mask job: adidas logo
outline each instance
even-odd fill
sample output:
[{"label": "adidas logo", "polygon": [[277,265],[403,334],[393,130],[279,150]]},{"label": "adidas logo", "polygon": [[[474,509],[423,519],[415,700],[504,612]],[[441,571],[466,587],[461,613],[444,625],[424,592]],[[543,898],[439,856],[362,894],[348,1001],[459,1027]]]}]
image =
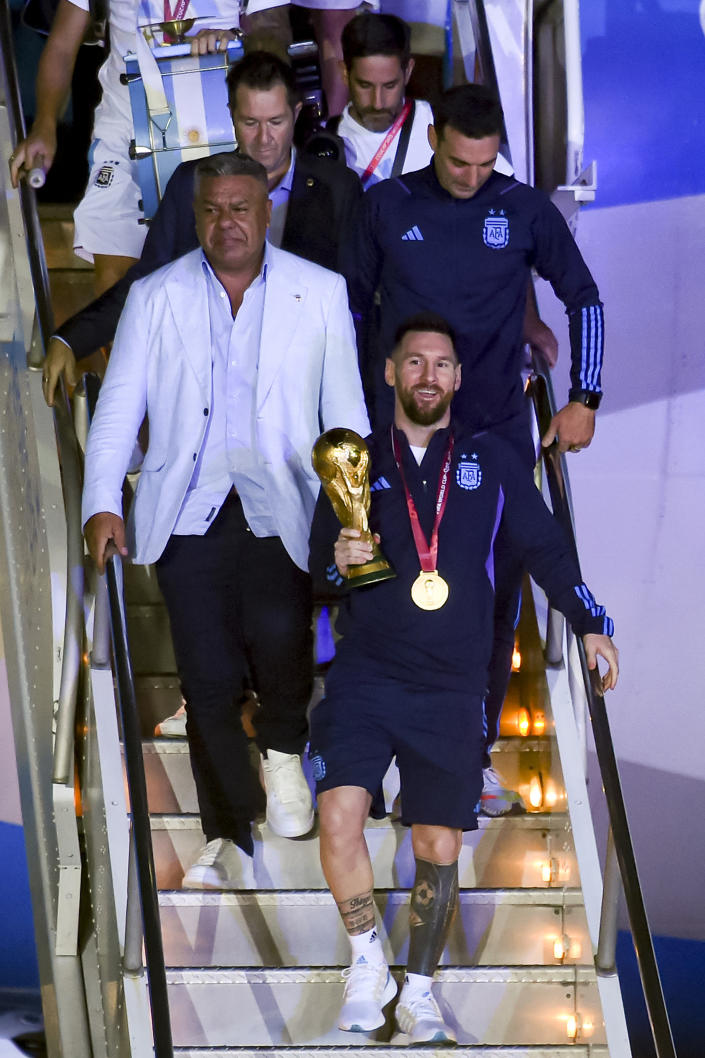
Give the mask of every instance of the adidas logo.
[{"label": "adidas logo", "polygon": [[370,491],[373,492],[385,489],[390,489],[391,486],[385,477],[383,475],[370,485]]},{"label": "adidas logo", "polygon": [[402,241],[424,241],[424,238],[418,226],[415,226],[405,233],[402,237]]}]

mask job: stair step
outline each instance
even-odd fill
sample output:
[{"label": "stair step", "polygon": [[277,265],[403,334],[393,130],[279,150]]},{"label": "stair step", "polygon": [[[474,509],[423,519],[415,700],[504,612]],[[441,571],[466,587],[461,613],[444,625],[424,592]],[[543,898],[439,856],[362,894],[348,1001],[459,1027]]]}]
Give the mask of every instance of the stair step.
[{"label": "stair step", "polygon": [[[339,971],[315,968],[257,970],[199,968],[167,971],[174,1044],[184,1047],[227,1046],[236,1033],[240,1046],[350,1045],[354,1041],[335,1027],[344,985]],[[445,968],[438,971],[434,992],[460,1044],[519,1045],[528,1038],[543,1045],[567,1044],[567,1018],[577,1010],[590,1026],[590,1042],[605,1043],[595,972],[590,966],[550,967]],[[376,1033],[364,1034],[365,1042],[389,1044],[393,1032],[390,1003],[388,1024]],[[399,981],[403,971],[394,972]]]},{"label": "stair step", "polygon": [[[143,743],[144,760],[150,810],[156,813],[197,813],[198,809],[195,786],[191,770],[187,742],[182,738],[152,738]],[[556,794],[550,810],[561,812],[565,810],[565,794],[557,762],[554,758],[554,744],[550,738],[537,739],[505,738],[497,742],[495,760],[504,780],[510,788],[519,790],[528,805],[529,784],[533,775],[540,776],[545,791],[551,790]],[[386,785],[385,793],[387,804],[390,809],[399,787],[398,774],[394,768],[394,776]],[[155,676],[151,690],[153,696],[160,695],[163,702],[167,679],[158,680]],[[180,703],[180,693],[173,679],[167,693],[179,696],[170,698],[174,712]],[[307,756],[303,758],[304,769],[312,788],[311,770]],[[150,688],[147,679],[142,679],[140,690],[146,695]],[[143,716],[147,707],[140,698],[140,711]],[[169,714],[164,713],[162,717],[157,716],[155,722]]]},{"label": "stair step", "polygon": [[[610,1058],[607,1046],[587,1044],[523,1046],[508,1046],[464,1045],[453,1048],[451,1052],[446,1049],[426,1044],[419,1046],[406,1046],[403,1051],[404,1058],[439,1058],[452,1052],[453,1058]],[[242,1058],[301,1058],[370,1058],[370,1048],[362,1046],[319,1047],[309,1045],[303,1048],[289,1046],[285,1047],[252,1048],[248,1047],[174,1047],[174,1055],[178,1058],[227,1058],[231,1056]],[[374,1050],[375,1058],[399,1058],[400,1053],[399,1046],[377,1045]]]},{"label": "stair step", "polygon": [[[341,926],[337,907],[329,891],[235,892],[188,892],[161,893],[159,898],[166,965],[171,967],[228,965],[249,967],[342,966],[349,959],[349,946]],[[580,890],[579,889],[467,890],[460,893],[458,915],[441,962],[456,965],[553,965],[555,939],[566,933],[572,941],[572,954],[567,961],[573,963],[589,955],[590,945]],[[375,891],[375,898],[388,962],[405,965],[408,951],[408,891]]]},{"label": "stair step", "polygon": [[[239,1058],[285,1058],[328,1058],[370,1058],[370,1049],[366,1047],[352,1047],[344,1045],[340,1047],[252,1047],[174,1047],[174,1054],[179,1058],[227,1058],[230,1054]],[[453,1058],[609,1058],[608,1048],[587,1044],[572,1044],[568,1046],[510,1047],[487,1047],[483,1044],[467,1045],[452,1049]],[[405,1047],[403,1053],[406,1058],[438,1058],[449,1055],[448,1049],[424,1044],[418,1047]],[[386,1047],[381,1044],[374,1049],[375,1058],[399,1058],[399,1047]]]},{"label": "stair step", "polygon": [[[461,888],[482,888],[561,887],[580,884],[568,817],[561,813],[531,813],[497,819],[480,818],[478,831],[464,833],[459,863],[459,880]],[[310,836],[299,839],[280,838],[270,832],[265,822],[253,825],[255,848],[254,863],[242,854],[245,873],[255,874],[250,884],[243,887],[261,890],[284,889],[326,889],[319,861],[319,843],[315,828]],[[184,871],[197,859],[203,840],[199,817],[184,815],[154,815],[151,821],[158,888],[170,890],[180,889]],[[369,820],[365,832],[375,874],[375,886],[383,889],[412,888],[415,866],[409,829],[387,818],[379,821]],[[551,879],[543,883],[543,871],[548,863],[554,868]]]}]

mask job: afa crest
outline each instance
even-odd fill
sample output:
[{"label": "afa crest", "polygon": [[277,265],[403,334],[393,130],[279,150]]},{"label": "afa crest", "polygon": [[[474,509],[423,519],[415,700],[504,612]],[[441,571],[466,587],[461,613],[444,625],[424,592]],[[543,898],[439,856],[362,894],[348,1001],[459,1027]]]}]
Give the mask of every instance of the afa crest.
[{"label": "afa crest", "polygon": [[456,479],[458,486],[466,490],[472,490],[476,489],[480,486],[482,479],[482,472],[479,463],[474,461],[463,461],[459,461],[456,471]]},{"label": "afa crest", "polygon": [[114,168],[112,164],[107,164],[101,167],[94,180],[95,187],[106,189],[112,184],[114,176]]},{"label": "afa crest", "polygon": [[324,779],[327,771],[325,762],[320,754],[315,754],[311,759],[313,779],[318,782]]},{"label": "afa crest", "polygon": [[493,249],[500,249],[506,247],[509,242],[509,221],[502,210],[498,215],[494,210],[490,210],[484,221],[483,232],[483,240],[486,246]]}]

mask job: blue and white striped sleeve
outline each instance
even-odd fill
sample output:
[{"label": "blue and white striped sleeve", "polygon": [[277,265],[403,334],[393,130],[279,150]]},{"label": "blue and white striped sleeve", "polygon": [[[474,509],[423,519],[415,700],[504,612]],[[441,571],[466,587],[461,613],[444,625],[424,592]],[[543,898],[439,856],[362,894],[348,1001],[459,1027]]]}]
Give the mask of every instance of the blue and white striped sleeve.
[{"label": "blue and white striped sleeve", "polygon": [[594,597],[584,582],[574,587],[574,591],[586,612],[585,616],[587,621],[588,615],[595,620],[590,622],[591,626],[584,631],[611,636],[614,632],[614,622],[606,613],[605,607],[597,603]]},{"label": "blue and white striped sleeve", "polygon": [[601,390],[601,373],[604,345],[604,318],[602,305],[598,300],[572,312],[569,317],[569,329],[572,359],[571,374],[571,389],[600,394]]}]

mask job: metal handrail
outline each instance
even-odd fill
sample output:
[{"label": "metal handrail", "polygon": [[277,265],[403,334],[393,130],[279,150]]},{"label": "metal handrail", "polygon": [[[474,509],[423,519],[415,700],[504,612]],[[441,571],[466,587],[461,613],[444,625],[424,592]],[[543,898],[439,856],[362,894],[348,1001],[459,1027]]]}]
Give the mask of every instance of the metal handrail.
[{"label": "metal handrail", "polygon": [[[64,386],[57,394],[54,417],[57,448],[62,474],[62,485],[67,531],[67,557],[66,602],[60,686],[56,715],[56,732],[54,748],[53,783],[65,785],[73,781],[74,729],[81,660],[83,593],[83,548],[81,530],[81,463]],[[37,321],[28,355],[28,367],[35,370],[40,367],[47,341],[53,330],[53,315],[49,293],[48,276],[34,192],[21,182],[19,190],[20,204],[27,237],[27,250],[36,306]],[[0,0],[0,48],[4,61],[9,120],[15,142],[24,137],[24,121],[13,48],[7,0]]]},{"label": "metal handrail", "polygon": [[[601,682],[597,669],[589,670],[582,638],[576,638],[596,751],[610,824],[603,890],[604,894],[598,950],[597,968],[600,973],[614,973],[614,946],[616,942],[616,903],[618,892],[613,867],[614,855],[618,863],[651,1031],[658,1058],[677,1058],[645,907]],[[547,482],[554,515],[564,528],[577,560],[573,515],[564,457],[556,444],[542,450]],[[540,354],[534,353],[535,370],[528,387],[533,401],[540,433],[544,435],[556,410],[548,366]]]},{"label": "metal handrail", "polygon": [[[125,970],[132,974],[139,973],[134,898],[134,880],[137,875],[144,936],[145,961],[148,982],[155,1058],[173,1058],[173,1049],[167,983],[160,920],[156,874],[153,852],[141,733],[129,645],[122,587],[122,564],[117,556],[106,562],[106,575],[118,706],[121,714],[124,756],[131,815],[130,889],[128,903]],[[95,374],[84,377],[89,421],[93,417],[101,382]]]},{"label": "metal handrail", "polygon": [[[114,588],[111,594],[113,645],[118,671],[119,698],[126,744],[126,762],[133,820],[132,832],[139,882],[156,1058],[173,1058],[167,990],[153,858],[152,854],[141,742],[121,598]],[[65,389],[62,383],[57,391],[54,408],[55,437],[61,470],[67,541],[66,608],[60,686],[57,705],[52,781],[59,786],[74,782],[75,724],[84,630],[83,616],[84,556],[81,516],[82,458]],[[28,358],[29,369],[40,370],[47,342],[53,330],[53,315],[49,294],[48,276],[34,192],[22,184],[19,190],[36,310],[36,318]],[[9,115],[14,142],[24,137],[24,125],[6,0],[0,0],[0,49],[5,62]],[[134,900],[128,916],[125,972],[138,973],[139,950]],[[109,584],[116,575],[111,562],[108,574]]]}]

